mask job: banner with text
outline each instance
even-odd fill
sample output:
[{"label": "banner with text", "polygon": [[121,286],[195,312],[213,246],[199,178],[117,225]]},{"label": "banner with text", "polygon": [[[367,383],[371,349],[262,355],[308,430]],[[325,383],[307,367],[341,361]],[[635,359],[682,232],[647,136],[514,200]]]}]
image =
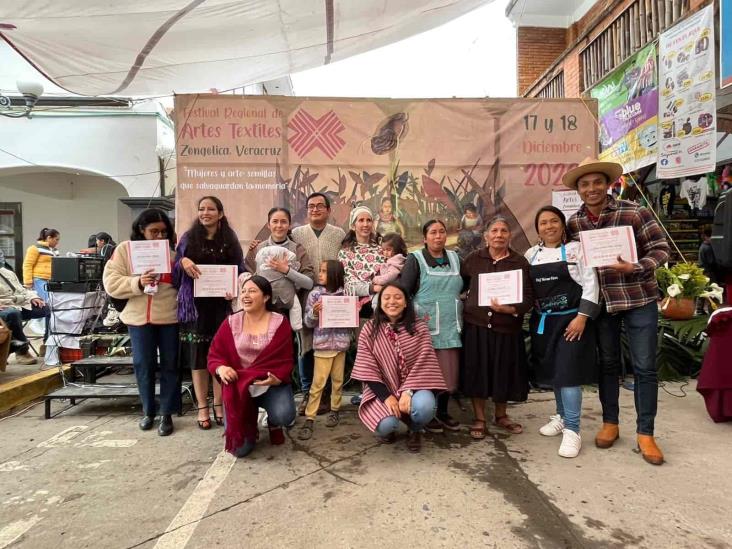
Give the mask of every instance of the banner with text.
[{"label": "banner with text", "polygon": [[720,42],[719,46],[720,52],[720,89],[732,85],[732,0],[720,0]]},{"label": "banner with text", "polygon": [[698,174],[714,171],[716,163],[716,120],[714,30],[714,7],[710,5],[662,34],[659,39],[659,85],[661,89],[659,96],[660,129],[657,174],[659,178],[672,178]]},{"label": "banner with text", "polygon": [[656,162],[657,154],[658,90],[655,44],[650,44],[629,59],[591,90],[591,97],[597,99],[600,127],[600,159],[617,162],[623,165],[625,174]]},{"label": "banner with text", "polygon": [[195,219],[197,201],[204,195],[217,195],[241,241],[268,237],[266,212],[275,205],[290,208],[295,226],[306,222],[306,196],[315,191],[327,193],[332,203],[331,222],[347,229],[348,215],[354,204],[367,204],[374,212],[380,232],[399,230],[410,245],[422,244],[421,224],[432,218],[444,219],[450,233],[449,245],[466,246],[476,229],[461,230],[464,207],[473,204],[484,221],[499,213],[510,220],[513,244],[520,251],[536,240],[532,221],[538,207],[552,202],[552,189],[562,188],[561,176],[583,159],[597,153],[597,133],[593,118],[596,112],[596,101],[528,99],[410,100],[214,95],[177,95],[175,101],[178,182],[176,193],[176,216],[179,234]]}]

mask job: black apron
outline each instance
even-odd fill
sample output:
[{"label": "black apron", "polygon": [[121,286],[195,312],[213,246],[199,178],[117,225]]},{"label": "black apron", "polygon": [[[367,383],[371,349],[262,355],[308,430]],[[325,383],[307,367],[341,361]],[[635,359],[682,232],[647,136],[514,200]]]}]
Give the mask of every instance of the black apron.
[{"label": "black apron", "polygon": [[[570,276],[564,243],[561,247],[562,261],[538,265],[530,264],[530,273],[536,302],[530,318],[531,342],[530,364],[536,385],[556,388],[577,386],[585,384],[597,383],[595,332],[589,319],[580,341],[567,342],[564,336],[565,329],[577,314],[582,294],[582,287]],[[535,254],[530,263],[534,262]]]}]

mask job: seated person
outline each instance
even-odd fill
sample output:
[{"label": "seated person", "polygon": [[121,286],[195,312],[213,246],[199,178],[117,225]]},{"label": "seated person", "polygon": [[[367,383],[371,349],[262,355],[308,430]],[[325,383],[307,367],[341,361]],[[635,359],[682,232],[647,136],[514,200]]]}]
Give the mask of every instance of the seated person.
[{"label": "seated person", "polygon": [[0,249],[0,317],[5,321],[12,333],[12,338],[10,346],[10,353],[16,353],[16,362],[20,364],[36,364],[36,359],[29,354],[29,342],[23,331],[23,321],[38,318],[46,318],[46,332],[44,336],[44,343],[48,335],[48,317],[50,317],[50,310],[43,300],[39,298],[36,292],[23,286],[14,272],[5,264],[4,253]]}]

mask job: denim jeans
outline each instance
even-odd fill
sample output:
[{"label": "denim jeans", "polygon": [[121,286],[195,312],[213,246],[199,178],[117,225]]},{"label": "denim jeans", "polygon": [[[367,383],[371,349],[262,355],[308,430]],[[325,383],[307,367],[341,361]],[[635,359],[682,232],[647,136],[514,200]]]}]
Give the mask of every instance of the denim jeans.
[{"label": "denim jeans", "polygon": [[308,394],[311,386],[314,374],[314,352],[312,349],[299,358],[298,363],[299,376],[300,378],[302,394]]},{"label": "denim jeans", "polygon": [[160,356],[160,406],[159,411],[160,415],[169,415],[181,411],[180,371],[177,358],[179,344],[178,339],[178,324],[160,325],[147,324],[142,326],[127,326],[131,341],[133,358],[133,365],[144,415],[154,416],[156,412],[155,392],[156,372],[158,365],[158,349]]},{"label": "denim jeans", "polygon": [[619,424],[619,385],[621,346],[620,342],[621,321],[624,325],[628,340],[635,380],[634,400],[637,417],[637,434],[654,435],[654,422],[657,410],[657,398],[658,390],[656,356],[658,332],[658,312],[656,302],[651,302],[643,306],[613,314],[603,311],[596,321],[600,364],[599,396],[603,409],[603,423]]},{"label": "denim jeans", "polygon": [[11,308],[0,311],[0,318],[7,324],[8,328],[11,332],[11,338],[10,353],[26,354],[28,352],[29,346],[27,338],[23,332],[22,319],[22,314],[20,310]]},{"label": "denim jeans", "polygon": [[281,385],[272,386],[262,395],[255,398],[257,406],[264,409],[267,413],[267,422],[269,427],[286,427],[294,422],[296,415],[296,411],[292,387],[292,384],[279,384]]},{"label": "denim jeans", "polygon": [[[421,431],[435,417],[436,401],[434,394],[429,390],[418,390],[413,395],[411,400],[410,419],[409,430],[413,432]],[[399,429],[400,421],[401,420],[392,415],[382,418],[376,429],[376,434],[382,437],[386,437],[395,432]]]},{"label": "denim jeans", "polygon": [[48,292],[46,288],[48,281],[44,279],[38,278],[33,278],[33,289],[36,293],[44,302],[48,303]]},{"label": "denim jeans", "polygon": [[582,389],[579,385],[574,387],[565,387],[554,389],[557,413],[563,419],[565,428],[579,434],[580,428],[580,422],[582,398]]}]

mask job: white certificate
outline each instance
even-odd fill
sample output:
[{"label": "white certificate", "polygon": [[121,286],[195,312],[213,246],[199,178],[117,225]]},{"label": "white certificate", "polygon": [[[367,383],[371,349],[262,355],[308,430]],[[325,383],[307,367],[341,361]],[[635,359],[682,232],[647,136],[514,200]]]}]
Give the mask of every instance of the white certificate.
[{"label": "white certificate", "polygon": [[154,273],[158,274],[171,273],[170,247],[168,239],[164,240],[151,240],[129,241],[129,258],[132,270],[132,274],[142,274],[150,270]]},{"label": "white certificate", "polygon": [[237,290],[238,268],[234,265],[206,265],[196,264],[201,273],[198,279],[194,279],[194,297],[226,297],[227,293],[234,297],[238,294]]},{"label": "white certificate", "polygon": [[629,226],[620,226],[579,232],[582,249],[586,264],[591,267],[600,267],[618,263],[618,255],[624,260],[633,263],[637,262],[637,252],[633,228]]},{"label": "white certificate", "polygon": [[479,274],[479,306],[490,306],[493,299],[497,300],[499,305],[517,304],[523,302],[523,273],[521,269],[492,273],[485,273]]},{"label": "white certificate", "polygon": [[358,297],[354,296],[321,296],[322,308],[319,314],[319,328],[353,328],[359,326],[358,307]]}]

